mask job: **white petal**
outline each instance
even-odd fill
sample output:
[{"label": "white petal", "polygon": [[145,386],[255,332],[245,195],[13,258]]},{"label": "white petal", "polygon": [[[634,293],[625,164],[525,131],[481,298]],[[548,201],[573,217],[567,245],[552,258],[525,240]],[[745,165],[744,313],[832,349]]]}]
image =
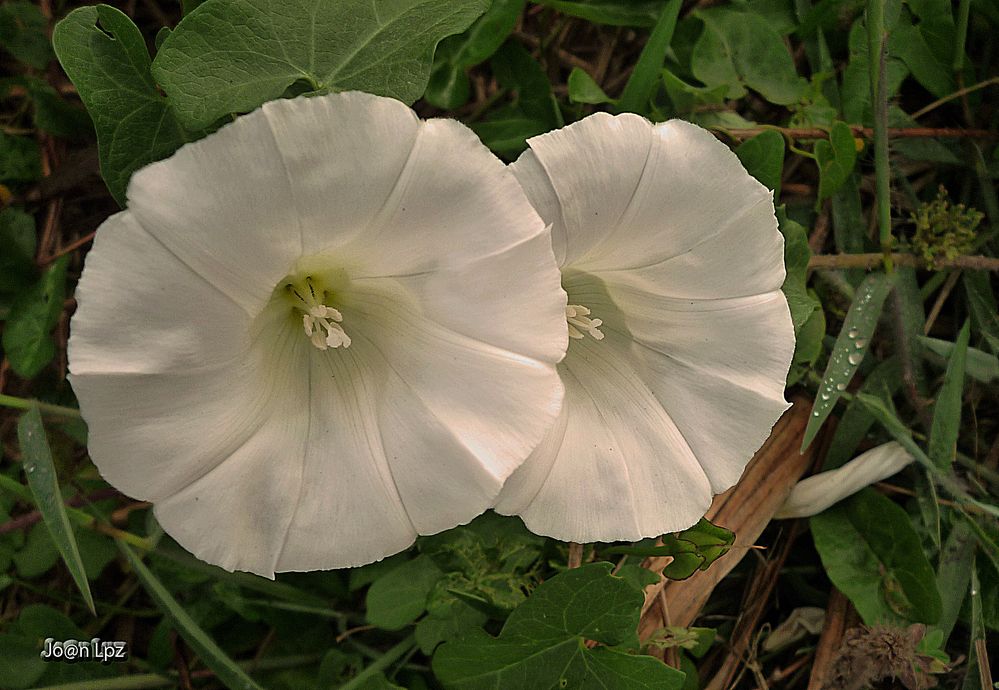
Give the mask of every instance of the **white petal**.
[{"label": "white petal", "polygon": [[865,452],[841,467],[814,475],[797,483],[775,517],[781,519],[808,517],[819,513],[860,490],[895,474],[913,461],[913,457],[897,442],[889,442]]},{"label": "white petal", "polygon": [[409,545],[418,534],[432,534],[469,521],[491,505],[505,480],[535,446],[558,412],[562,391],[554,367],[460,336],[419,315],[410,295],[387,279],[368,282],[364,294],[354,288],[343,305],[344,323],[351,325],[352,347],[327,353],[327,368],[314,370],[312,393],[313,419],[299,505],[279,565],[280,571],[357,565],[385,557]]},{"label": "white petal", "polygon": [[720,493],[737,482],[749,460],[766,439],[780,415],[789,407],[782,394],[794,347],[793,330],[786,300],[781,292],[723,300],[675,300],[648,294],[622,283],[605,284],[585,274],[568,273],[565,283],[573,299],[583,301],[598,315],[619,313],[619,321],[604,326],[628,335],[637,371],[677,426],[710,479],[713,492]]},{"label": "white petal", "polygon": [[78,305],[69,342],[69,357],[72,374],[189,372],[216,368],[240,356],[248,347],[249,318],[236,303],[195,274],[142,228],[131,213],[127,211],[111,216],[99,229],[76,292]]},{"label": "white petal", "polygon": [[[747,174],[735,155],[707,131],[678,119],[655,125],[637,116],[596,114],[564,128],[529,140],[531,151],[511,167],[546,222],[553,223],[553,245],[558,255],[566,247],[559,264],[587,271],[616,270],[653,264],[690,252],[721,233],[729,240],[705,248],[703,256],[718,258],[715,267],[729,265],[728,256],[744,262],[740,249],[767,257],[783,246],[772,215],[772,193]],[[725,258],[708,253],[726,247]],[[542,168],[549,179],[546,185],[537,166]],[[769,223],[761,230],[758,226],[763,219]],[[759,263],[770,268],[765,258]],[[753,265],[744,273],[753,274]],[[742,242],[733,249],[731,242]]]},{"label": "white petal", "polygon": [[[520,515],[530,530],[563,540],[581,542],[635,540],[684,529],[695,523],[706,512],[712,498],[708,480],[678,429],[633,368],[627,339],[612,330],[602,342],[587,338],[573,342],[565,360],[558,366],[567,390],[561,419],[531,458],[511,477],[496,503],[497,512]],[[615,318],[607,313],[605,323]]]},{"label": "white petal", "polygon": [[401,276],[459,267],[473,261],[500,254],[545,232],[545,227],[512,174],[479,140],[471,130],[456,121],[438,119],[423,122],[406,164],[390,197],[366,232],[344,250],[356,267],[351,276]]}]

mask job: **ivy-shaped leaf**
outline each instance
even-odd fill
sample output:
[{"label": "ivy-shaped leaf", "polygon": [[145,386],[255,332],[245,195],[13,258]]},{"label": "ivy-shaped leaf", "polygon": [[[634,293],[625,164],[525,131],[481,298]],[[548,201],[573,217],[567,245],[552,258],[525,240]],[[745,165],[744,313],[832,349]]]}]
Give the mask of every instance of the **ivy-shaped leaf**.
[{"label": "ivy-shaped leaf", "polygon": [[465,30],[489,5],[488,0],[455,0],[445,3],[429,0],[288,0],[280,3],[269,0],[206,0],[182,20],[163,44],[153,64],[153,74],[164,89],[182,122],[191,129],[205,128],[229,113],[246,112],[280,96],[299,83],[298,93],[350,90],[361,90],[411,103],[424,94],[430,74],[434,50],[440,39]]},{"label": "ivy-shaped leaf", "polygon": [[749,173],[770,190],[774,190],[774,198],[779,199],[785,151],[785,143],[784,138],[777,130],[767,130],[744,142],[734,150],[736,154]]},{"label": "ivy-shaped leaf", "polygon": [[[433,659],[433,672],[446,688],[462,689],[481,688],[611,688],[680,690],[685,675],[648,656],[632,655],[615,647],[633,638],[638,624],[643,598],[642,592],[626,580],[611,575],[612,563],[600,562],[569,570],[545,582],[509,616],[497,639],[480,630],[460,640],[448,642],[439,648]],[[588,639],[608,646],[590,648],[585,644]]]},{"label": "ivy-shaped leaf", "polygon": [[857,145],[851,129],[845,122],[837,121],[831,127],[828,140],[820,140],[816,142],[814,150],[820,174],[818,193],[819,200],[827,198],[836,193],[849,178],[853,171],[857,156]]},{"label": "ivy-shaped leaf", "polygon": [[125,14],[107,5],[79,7],[56,25],[53,37],[55,51],[64,69],[76,87],[94,123],[97,134],[101,171],[111,193],[120,206],[125,206],[125,191],[132,172],[147,164],[168,157],[185,142],[198,136],[182,127],[169,103],[159,92],[150,73],[150,57],[141,33]]},{"label": "ivy-shaped leaf", "polygon": [[3,350],[13,370],[24,378],[34,378],[55,356],[55,345],[50,334],[58,321],[63,307],[68,257],[62,257],[53,264],[34,285],[20,294],[13,304],[2,335]]}]

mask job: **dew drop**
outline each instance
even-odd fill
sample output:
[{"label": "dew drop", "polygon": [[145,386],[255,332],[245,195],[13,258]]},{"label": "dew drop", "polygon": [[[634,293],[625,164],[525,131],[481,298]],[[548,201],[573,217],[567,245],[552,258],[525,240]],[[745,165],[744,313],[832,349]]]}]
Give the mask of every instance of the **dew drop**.
[{"label": "dew drop", "polygon": [[861,349],[865,347],[867,343],[867,339],[860,338],[855,341],[855,346],[857,349]]},{"label": "dew drop", "polygon": [[823,401],[825,401],[829,400],[831,394],[824,392],[820,396]]},{"label": "dew drop", "polygon": [[860,353],[851,353],[848,358],[849,363],[852,365],[858,365],[862,360],[864,356]]},{"label": "dew drop", "polygon": [[817,411],[814,411],[812,416],[815,417],[819,417],[820,415],[821,414]]},{"label": "dew drop", "polygon": [[31,465],[26,468],[26,472],[29,473],[29,474],[34,472],[35,470],[35,466],[33,465]]},{"label": "dew drop", "polygon": [[859,335],[859,331],[858,329],[854,327],[849,330],[847,334],[850,339],[854,339]]},{"label": "dew drop", "polygon": [[840,383],[836,385],[836,389],[839,391],[843,391],[847,388],[845,383]]}]

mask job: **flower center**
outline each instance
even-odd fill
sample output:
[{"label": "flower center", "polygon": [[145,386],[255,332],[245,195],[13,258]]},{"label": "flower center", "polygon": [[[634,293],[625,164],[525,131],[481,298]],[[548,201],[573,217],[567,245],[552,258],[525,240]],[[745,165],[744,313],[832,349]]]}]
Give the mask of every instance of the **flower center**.
[{"label": "flower center", "polygon": [[327,294],[320,281],[310,274],[298,280],[288,280],[283,287],[294,308],[302,313],[303,328],[306,335],[317,349],[325,351],[329,348],[349,347],[352,341],[340,324],[343,319],[341,312],[326,304]]},{"label": "flower center", "polygon": [[597,340],[602,340],[605,336],[599,329],[603,322],[599,319],[593,319],[589,318],[590,310],[584,306],[576,305],[568,305],[566,308],[566,316],[569,337],[575,339],[583,339],[587,334]]}]

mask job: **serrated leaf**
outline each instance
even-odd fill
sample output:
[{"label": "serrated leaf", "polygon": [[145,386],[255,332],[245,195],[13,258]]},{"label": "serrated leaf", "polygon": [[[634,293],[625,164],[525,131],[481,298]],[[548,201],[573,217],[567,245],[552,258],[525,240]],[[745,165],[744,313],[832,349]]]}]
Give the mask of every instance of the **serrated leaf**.
[{"label": "serrated leaf", "polygon": [[230,688],[237,688],[241,690],[263,690],[261,686],[246,674],[215,642],[195,621],[187,611],[182,607],[130,546],[118,540],[118,546],[141,583],[161,611],[171,619],[178,633],[198,656],[205,665],[213,671],[220,681]]},{"label": "serrated leaf", "polygon": [[814,150],[820,173],[818,196],[819,200],[827,198],[836,193],[850,177],[853,171],[857,156],[856,141],[849,126],[841,121],[837,121],[831,127],[828,140],[820,140],[816,142]]},{"label": "serrated leaf", "polygon": [[38,374],[55,356],[55,346],[50,334],[60,318],[65,297],[68,257],[60,257],[32,287],[22,293],[13,304],[2,334],[3,350],[13,370],[24,378],[30,378]]},{"label": "serrated leaf", "polygon": [[207,0],[180,21],[153,61],[152,72],[168,96],[180,120],[190,129],[203,129],[227,114],[246,112],[283,95],[289,87],[302,82],[305,92],[361,90],[411,103],[424,93],[429,79],[435,47],[442,38],[463,31],[488,8],[488,0],[455,0],[444,4],[433,0],[391,0],[375,3],[365,0],[292,0],[278,4],[267,0]]},{"label": "serrated leaf", "polygon": [[882,273],[876,273],[868,276],[858,288],[832,352],[805,431],[801,448],[803,452],[811,443],[853,377],[862,360],[876,328],[885,300],[892,287],[891,278]]},{"label": "serrated leaf", "polygon": [[636,63],[622,93],[616,109],[617,112],[632,112],[642,114],[646,113],[649,100],[653,95],[664,64],[665,58],[674,34],[681,6],[681,0],[669,0],[663,7],[658,19]]},{"label": "serrated leaf", "polygon": [[928,448],[928,455],[937,467],[943,470],[949,469],[956,455],[956,446],[960,429],[962,400],[964,387],[965,367],[970,330],[970,323],[966,322],[959,333],[949,361],[944,380],[936,399]]},{"label": "serrated leaf", "polygon": [[133,172],[144,165],[167,157],[185,142],[198,136],[182,128],[166,99],[159,93],[150,72],[150,57],[141,33],[125,14],[107,5],[79,7],[58,23],[53,35],[53,45],[62,66],[76,87],[93,121],[97,134],[102,176],[119,205],[124,206],[127,183]]},{"label": "serrated leaf", "polygon": [[428,597],[437,582],[444,574],[427,555],[421,555],[404,563],[378,579],[370,587],[366,596],[367,619],[369,623],[385,630],[400,630],[415,620],[426,610]]},{"label": "serrated leaf", "polygon": [[851,601],[866,624],[871,625],[908,621],[934,624],[939,620],[942,608],[940,595],[936,588],[936,577],[906,512],[887,498],[871,489],[866,489],[809,520],[815,544],[829,578]]},{"label": "serrated leaf", "polygon": [[756,91],[771,103],[783,105],[795,103],[804,95],[807,83],[797,74],[794,63],[781,36],[768,21],[754,12],[737,10],[727,7],[715,7],[696,11],[694,15],[705,23],[705,30],[694,46],[690,67],[695,77],[708,86],[728,85],[728,98],[738,98],[745,94],[744,85]]},{"label": "serrated leaf", "polygon": [[680,689],[685,676],[648,656],[633,656],[611,648],[588,649],[584,643],[589,639],[611,646],[623,643],[636,634],[643,594],[631,584],[611,574],[612,564],[601,562],[566,571],[544,583],[510,615],[497,639],[480,630],[461,640],[444,643],[433,658],[433,671],[445,687],[458,689],[491,687],[649,688]]},{"label": "serrated leaf", "polygon": [[768,189],[773,190],[775,199],[779,198],[785,151],[785,143],[784,138],[778,131],[768,130],[744,142],[735,149],[736,154],[749,173]]},{"label": "serrated leaf", "polygon": [[726,553],[734,542],[735,536],[731,531],[713,524],[705,518],[701,518],[694,526],[674,535],[665,535],[662,539],[663,544],[658,546],[646,546],[614,547],[607,549],[608,553],[633,555],[643,557],[652,557],[673,556],[672,560],[663,571],[663,576],[676,580],[686,579],[699,570],[706,570],[709,566]]},{"label": "serrated leaf", "polygon": [[93,599],[77,543],[65,509],[52,456],[38,407],[33,405],[18,421],[18,439],[23,459],[24,470],[37,507],[49,532],[84,600],[91,612],[96,615]]},{"label": "serrated leaf", "polygon": [[574,66],[567,80],[568,95],[571,102],[589,104],[600,104],[607,103],[612,101],[594,79],[586,71]]}]

